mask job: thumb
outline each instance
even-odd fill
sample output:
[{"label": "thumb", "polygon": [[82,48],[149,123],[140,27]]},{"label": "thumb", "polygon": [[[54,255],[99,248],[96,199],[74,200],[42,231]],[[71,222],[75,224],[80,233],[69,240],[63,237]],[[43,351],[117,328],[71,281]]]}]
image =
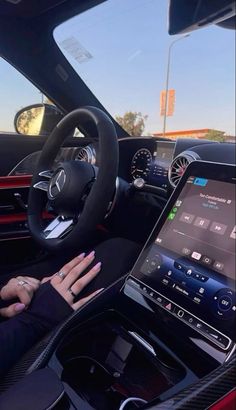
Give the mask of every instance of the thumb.
[{"label": "thumb", "polygon": [[26,307],[26,305],[22,303],[15,303],[5,308],[0,309],[0,315],[7,318],[10,318],[22,312]]}]

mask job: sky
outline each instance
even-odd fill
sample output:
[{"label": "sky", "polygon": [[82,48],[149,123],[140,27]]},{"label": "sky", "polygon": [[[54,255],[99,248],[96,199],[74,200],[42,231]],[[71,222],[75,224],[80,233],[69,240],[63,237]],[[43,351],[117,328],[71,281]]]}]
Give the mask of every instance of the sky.
[{"label": "sky", "polygon": [[[145,132],[150,133],[161,131],[163,126],[163,117],[160,117],[160,92],[165,88],[168,47],[179,36],[169,36],[167,29],[168,0],[110,0],[76,17],[56,28],[54,38],[70,63],[102,103],[113,116],[122,115],[127,111],[138,111],[148,116]],[[177,42],[172,48],[171,57],[169,88],[176,89],[176,98],[174,115],[167,118],[167,131],[202,128],[211,128],[224,131],[228,134],[235,135],[235,32],[214,26],[210,26],[191,33],[190,37]],[[4,60],[0,59],[0,93],[3,104],[0,120],[0,130],[13,131],[13,119],[17,110],[24,106],[41,101],[41,96],[38,90],[12,68]]]}]

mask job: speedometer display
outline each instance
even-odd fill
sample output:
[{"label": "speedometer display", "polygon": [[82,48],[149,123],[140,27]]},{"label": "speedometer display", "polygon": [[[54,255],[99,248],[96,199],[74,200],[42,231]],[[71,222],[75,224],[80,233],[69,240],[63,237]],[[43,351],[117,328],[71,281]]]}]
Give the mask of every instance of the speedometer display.
[{"label": "speedometer display", "polygon": [[146,180],[149,174],[152,162],[152,156],[151,152],[147,149],[142,148],[144,149],[139,149],[135,154],[132,160],[131,167],[131,174],[133,179],[142,178]]}]

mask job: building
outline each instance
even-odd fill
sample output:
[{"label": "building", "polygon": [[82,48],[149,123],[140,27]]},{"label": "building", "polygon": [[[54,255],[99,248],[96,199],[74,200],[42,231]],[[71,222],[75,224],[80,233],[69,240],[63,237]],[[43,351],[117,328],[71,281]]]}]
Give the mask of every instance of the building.
[{"label": "building", "polygon": [[[206,134],[212,129],[203,128],[205,129],[192,129],[188,130],[170,131],[165,133],[165,137],[171,139],[175,140],[179,138],[187,138],[202,139],[206,138]],[[162,137],[163,134],[161,133],[154,133],[153,135],[158,137]]]},{"label": "building", "polygon": [[[186,138],[201,139],[205,139],[207,134],[212,131],[221,133],[222,131],[205,128],[203,129],[195,129],[185,130],[173,131],[169,131],[165,133],[165,137],[169,139],[175,140],[179,138]],[[225,141],[230,142],[234,142],[235,144],[235,137],[233,136],[226,136],[226,137]],[[161,132],[159,133],[154,133],[152,134],[156,137],[162,137],[163,133]]]}]

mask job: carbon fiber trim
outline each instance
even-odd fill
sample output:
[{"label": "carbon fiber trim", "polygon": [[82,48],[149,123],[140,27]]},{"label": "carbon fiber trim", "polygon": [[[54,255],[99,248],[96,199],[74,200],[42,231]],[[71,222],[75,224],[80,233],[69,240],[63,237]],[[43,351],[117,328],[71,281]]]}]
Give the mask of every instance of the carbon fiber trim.
[{"label": "carbon fiber trim", "polygon": [[12,368],[7,374],[0,382],[0,394],[6,391],[7,390],[14,384],[24,377],[27,373],[27,371],[31,365],[37,358],[44,349],[45,349],[49,342],[52,336],[52,334],[50,333],[23,356],[21,360],[14,366]]},{"label": "carbon fiber trim", "polygon": [[234,355],[230,362],[218,368],[212,372],[195,384],[184,390],[174,397],[165,402],[154,405],[150,407],[143,407],[150,410],[158,410],[156,409],[165,410],[206,410],[213,404],[228,393],[235,387],[236,377],[236,355]]}]

